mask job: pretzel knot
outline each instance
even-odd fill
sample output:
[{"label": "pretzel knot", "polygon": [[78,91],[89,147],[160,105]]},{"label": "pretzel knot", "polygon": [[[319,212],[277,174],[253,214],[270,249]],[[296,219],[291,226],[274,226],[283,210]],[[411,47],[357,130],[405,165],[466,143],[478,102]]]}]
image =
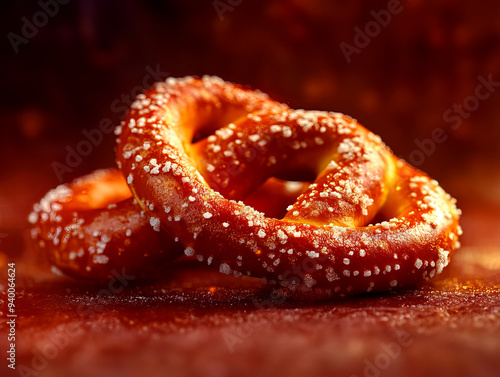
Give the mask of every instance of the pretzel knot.
[{"label": "pretzel knot", "polygon": [[[441,272],[449,262],[450,254],[459,244],[459,212],[454,201],[435,181],[392,154],[378,137],[347,116],[331,112],[296,110],[271,100],[265,95],[212,77],[170,79],[137,98],[126,121],[115,130],[118,137],[117,162],[137,200],[150,217],[150,223],[156,231],[163,229],[183,244],[185,254],[214,266],[226,274],[255,276],[278,282],[283,286],[304,291],[319,289],[337,293],[379,291],[408,286]],[[273,183],[273,179],[285,179],[287,188],[300,188],[300,194],[279,218],[271,217],[242,202],[261,188]],[[269,194],[270,202],[277,199]]]}]

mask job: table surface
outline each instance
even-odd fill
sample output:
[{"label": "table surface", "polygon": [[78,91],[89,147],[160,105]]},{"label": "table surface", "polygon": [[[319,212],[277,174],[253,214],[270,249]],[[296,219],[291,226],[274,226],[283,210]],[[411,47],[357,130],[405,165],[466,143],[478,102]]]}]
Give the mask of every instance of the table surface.
[{"label": "table surface", "polygon": [[[341,298],[320,302],[276,300],[270,289],[254,278],[234,279],[189,262],[182,262],[167,269],[161,281],[139,281],[124,274],[111,283],[85,284],[54,274],[47,268],[39,267],[35,259],[26,254],[16,260],[17,372],[40,376],[252,376],[257,375],[322,376],[496,376],[500,371],[500,248],[496,246],[499,215],[472,209],[464,211],[462,222],[464,228],[463,245],[443,274],[413,290]],[[3,279],[0,300],[5,311],[6,287]],[[2,269],[6,270],[7,256],[0,253]],[[6,348],[6,337],[2,336],[0,343],[2,349]],[[1,329],[8,327],[2,318]]]}]

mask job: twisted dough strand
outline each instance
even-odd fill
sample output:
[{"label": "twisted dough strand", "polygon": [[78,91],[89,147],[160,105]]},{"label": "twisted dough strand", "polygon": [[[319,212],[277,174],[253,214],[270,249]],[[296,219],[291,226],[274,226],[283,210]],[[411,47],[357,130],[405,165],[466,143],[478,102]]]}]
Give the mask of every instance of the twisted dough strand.
[{"label": "twisted dough strand", "polygon": [[[393,155],[380,139],[353,120],[340,114],[314,111],[294,110],[268,99],[265,95],[211,77],[170,79],[135,100],[127,121],[115,131],[119,135],[117,161],[135,196],[151,217],[151,223],[156,230],[164,229],[184,245],[184,252],[217,267],[222,273],[263,277],[287,287],[302,290],[325,289],[330,292],[353,293],[405,287],[441,272],[448,263],[452,250],[458,246],[459,214],[454,200],[426,175]],[[314,181],[290,208],[283,219],[271,218],[240,202],[271,176],[290,175],[298,181],[313,176]],[[372,225],[375,216],[388,220]]]}]

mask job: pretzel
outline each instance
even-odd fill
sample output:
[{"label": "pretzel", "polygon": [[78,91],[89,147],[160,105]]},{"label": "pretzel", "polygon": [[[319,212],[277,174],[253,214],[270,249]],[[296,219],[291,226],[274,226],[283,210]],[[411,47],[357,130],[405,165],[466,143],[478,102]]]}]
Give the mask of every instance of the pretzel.
[{"label": "pretzel", "polygon": [[34,210],[28,218],[32,225],[31,234],[32,238],[38,241],[38,246],[50,263],[63,273],[76,277],[102,280],[110,278],[124,269],[130,274],[143,277],[152,275],[163,264],[182,254],[182,247],[166,234],[162,235],[154,231],[149,225],[149,217],[138,205],[120,172],[115,169],[102,169],[77,179],[67,185],[61,185],[47,193],[41,201],[34,205]]},{"label": "pretzel", "polygon": [[[60,272],[75,277],[96,280],[107,280],[123,270],[137,277],[149,277],[161,274],[161,266],[183,254],[182,246],[165,232],[156,233],[150,225],[150,217],[137,203],[120,171],[115,169],[101,169],[49,191],[40,202],[34,205],[34,209],[28,218],[32,225],[31,235],[47,260]],[[264,212],[270,216],[281,216],[285,207],[294,201],[309,185],[297,182],[291,184],[275,178],[271,178],[257,190],[245,199],[246,203]]]},{"label": "pretzel", "polygon": [[392,154],[379,138],[348,117],[337,113],[295,110],[271,100],[265,95],[212,77],[188,78],[158,83],[148,94],[138,96],[127,119],[115,132],[118,136],[118,164],[127,180],[116,170],[101,170],[51,191],[36,205],[29,219],[33,225],[32,235],[51,262],[64,272],[75,276],[96,279],[110,278],[114,270],[123,268],[148,277],[162,264],[180,255],[179,241],[183,244],[184,254],[214,266],[226,274],[257,276],[278,283],[292,291],[338,293],[356,293],[407,287],[441,272],[448,263],[452,251],[459,246],[459,212],[454,200],[427,176]]},{"label": "pretzel", "polygon": [[[183,79],[169,79],[137,97],[125,122],[115,130],[118,137],[117,162],[139,204],[150,215],[150,223],[156,231],[164,230],[184,244],[184,253],[217,268],[221,273],[261,277],[289,289],[304,292],[320,290],[333,294],[358,293],[408,287],[442,272],[458,242],[461,230],[458,224],[460,213],[453,200],[435,181],[391,153],[378,137],[347,116],[331,112],[296,110],[271,100],[266,95],[211,77],[198,78],[188,77]],[[307,188],[287,210],[283,218],[270,217],[241,202],[271,177],[310,183]]]}]

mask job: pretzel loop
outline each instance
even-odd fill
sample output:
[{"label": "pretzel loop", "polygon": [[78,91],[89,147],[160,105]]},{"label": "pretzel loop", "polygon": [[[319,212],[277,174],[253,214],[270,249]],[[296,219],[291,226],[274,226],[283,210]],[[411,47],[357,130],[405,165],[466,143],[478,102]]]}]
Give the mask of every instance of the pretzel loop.
[{"label": "pretzel loop", "polygon": [[182,254],[182,249],[165,232],[157,233],[150,227],[149,218],[136,202],[122,174],[117,169],[101,169],[83,177],[78,178],[69,184],[61,185],[47,193],[41,201],[34,205],[34,211],[29,215],[29,220],[32,224],[31,234],[41,252],[50,263],[65,274],[81,278],[102,280],[111,278],[124,269],[131,275],[145,277],[153,275],[164,264]]}]

